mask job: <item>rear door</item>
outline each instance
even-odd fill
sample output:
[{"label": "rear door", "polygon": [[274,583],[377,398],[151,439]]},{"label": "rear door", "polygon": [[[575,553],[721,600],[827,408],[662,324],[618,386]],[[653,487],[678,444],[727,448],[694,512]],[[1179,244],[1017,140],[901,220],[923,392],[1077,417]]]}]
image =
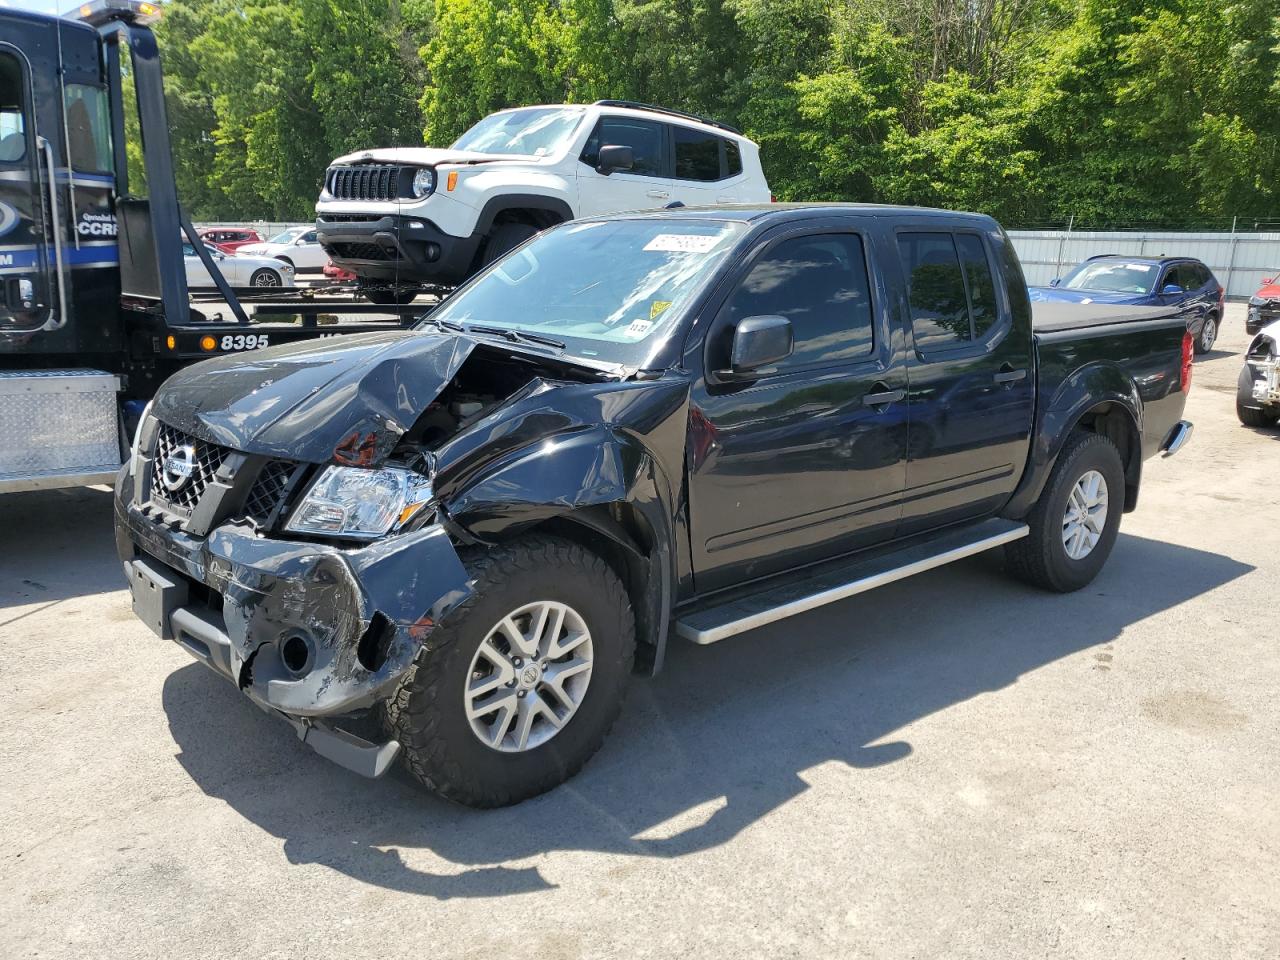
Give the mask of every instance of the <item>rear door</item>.
[{"label": "rear door", "polygon": [[[590,216],[632,210],[654,209],[666,206],[672,199],[672,182],[669,162],[668,125],[657,121],[620,115],[605,115],[598,120],[580,156],[578,166],[579,216]],[[629,146],[633,151],[634,167],[629,171],[614,171],[606,175],[597,171],[599,148],[608,145]]]},{"label": "rear door", "polygon": [[[692,389],[688,462],[693,563],[698,591],[713,590],[892,538],[900,512],[906,453],[905,377],[900,360],[901,341],[891,335],[884,288],[873,264],[873,237],[836,222],[787,231],[761,246],[733,280],[730,293],[719,304],[704,342],[705,373]],[[795,345],[792,356],[749,381],[723,381],[715,372],[725,367],[733,327],[747,316],[780,315],[792,321]]]},{"label": "rear door", "polygon": [[[1034,407],[1034,384],[1030,315],[1023,298],[1013,305],[1010,292],[1022,277],[1000,231],[938,229],[936,225],[897,231],[897,241],[906,287],[913,353],[907,368],[910,419],[904,508],[900,531],[904,535],[993,512],[1012,494],[1027,460]],[[998,281],[1012,270],[1017,271],[1007,285]]]},{"label": "rear door", "polygon": [[40,329],[50,317],[56,276],[50,232],[45,221],[47,179],[35,128],[31,85],[24,56],[12,45],[0,41],[0,331]]}]

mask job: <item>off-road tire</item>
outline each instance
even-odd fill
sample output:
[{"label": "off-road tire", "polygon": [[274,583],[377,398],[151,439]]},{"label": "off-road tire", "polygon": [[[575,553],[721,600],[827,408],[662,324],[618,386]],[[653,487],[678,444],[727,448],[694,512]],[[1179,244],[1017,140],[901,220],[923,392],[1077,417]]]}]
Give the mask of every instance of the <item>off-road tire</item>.
[{"label": "off-road tire", "polygon": [[498,224],[488,239],[481,258],[481,267],[486,267],[539,232],[539,228],[531,224],[515,221]]},{"label": "off-road tire", "polygon": [[[634,617],[625,588],[609,564],[582,546],[553,536],[531,535],[464,558],[475,592],[440,623],[384,710],[391,733],[401,744],[408,770],[427,788],[449,799],[473,807],[489,808],[514,804],[547,791],[575,775],[600,746],[619,713],[631,673],[635,650]],[[500,752],[483,744],[472,730],[465,713],[464,692],[475,651],[495,624],[511,611],[536,600],[555,600],[572,606],[586,622],[594,652],[590,683],[580,706],[560,731],[541,745],[522,752]]]},{"label": "off-road tire", "polygon": [[[1104,565],[1116,541],[1125,497],[1123,461],[1116,447],[1106,436],[1078,429],[1069,437],[1037,502],[1025,519],[1031,531],[1028,536],[1005,546],[1006,567],[1018,579],[1055,592],[1072,592],[1089,584]],[[1063,521],[1069,496],[1077,481],[1092,469],[1101,473],[1107,485],[1108,506],[1106,520],[1099,541],[1087,555],[1077,561],[1068,555],[1063,542]]]},{"label": "off-road tire", "polygon": [[398,290],[372,287],[362,288],[358,292],[372,303],[380,305],[406,305],[412,303],[418,295],[418,290]]},{"label": "off-road tire", "polygon": [[1236,410],[1239,421],[1245,426],[1255,428],[1274,428],[1280,420],[1280,416],[1268,413],[1264,410],[1247,407],[1237,401]]}]

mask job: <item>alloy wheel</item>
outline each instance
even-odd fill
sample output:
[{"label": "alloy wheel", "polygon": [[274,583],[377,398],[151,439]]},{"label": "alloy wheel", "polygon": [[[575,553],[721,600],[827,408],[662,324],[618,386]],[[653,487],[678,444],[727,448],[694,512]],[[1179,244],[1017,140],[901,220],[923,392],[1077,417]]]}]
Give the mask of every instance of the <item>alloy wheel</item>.
[{"label": "alloy wheel", "polygon": [[590,682],[593,663],[593,648],[590,633],[583,618],[569,605],[553,601],[537,601],[523,606],[506,615],[489,631],[472,658],[464,692],[465,709],[473,733],[488,747],[503,752],[523,752],[541,746],[562,730],[580,708]]},{"label": "alloy wheel", "polygon": [[1090,470],[1078,479],[1069,495],[1063,519],[1062,538],[1065,551],[1072,560],[1081,560],[1088,556],[1100,540],[1106,524],[1108,508],[1108,490],[1105,478],[1097,470]]}]

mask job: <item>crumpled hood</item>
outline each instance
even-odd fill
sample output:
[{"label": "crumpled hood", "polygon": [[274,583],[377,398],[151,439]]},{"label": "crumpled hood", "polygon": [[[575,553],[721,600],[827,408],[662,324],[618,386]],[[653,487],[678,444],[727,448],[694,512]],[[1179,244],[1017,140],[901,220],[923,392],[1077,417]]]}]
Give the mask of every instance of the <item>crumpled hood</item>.
[{"label": "crumpled hood", "polygon": [[1148,295],[1141,294],[1116,293],[1104,291],[1033,286],[1028,288],[1029,297],[1032,301],[1047,302],[1096,303],[1105,304],[1142,304],[1148,300]]},{"label": "crumpled hood", "polygon": [[366,466],[380,463],[450,381],[478,343],[473,338],[429,332],[397,330],[335,337],[214,358],[178,371],[158,391],[151,411],[162,421],[201,439],[242,451],[313,463],[335,462]]},{"label": "crumpled hood", "polygon": [[336,158],[331,165],[375,161],[423,165],[488,163],[498,161],[511,161],[538,162],[545,159],[528,155],[483,153],[447,148],[419,147],[385,148],[359,151]]}]

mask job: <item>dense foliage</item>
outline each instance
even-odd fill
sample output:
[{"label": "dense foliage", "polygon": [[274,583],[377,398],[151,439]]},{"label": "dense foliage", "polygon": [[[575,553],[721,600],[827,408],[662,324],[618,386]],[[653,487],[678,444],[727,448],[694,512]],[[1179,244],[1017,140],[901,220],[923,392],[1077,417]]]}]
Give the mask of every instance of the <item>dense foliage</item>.
[{"label": "dense foliage", "polygon": [[1280,9],[1272,0],[374,0],[169,0],[161,28],[181,193],[197,218],[309,217],[323,169],[331,157],[362,147],[448,143],[483,114],[506,105],[623,97],[704,113],[737,124],[761,144],[769,183],[780,198],[892,201],[983,210],[1015,226],[1075,220],[1078,226],[1145,223],[1189,226],[1280,214]]}]

